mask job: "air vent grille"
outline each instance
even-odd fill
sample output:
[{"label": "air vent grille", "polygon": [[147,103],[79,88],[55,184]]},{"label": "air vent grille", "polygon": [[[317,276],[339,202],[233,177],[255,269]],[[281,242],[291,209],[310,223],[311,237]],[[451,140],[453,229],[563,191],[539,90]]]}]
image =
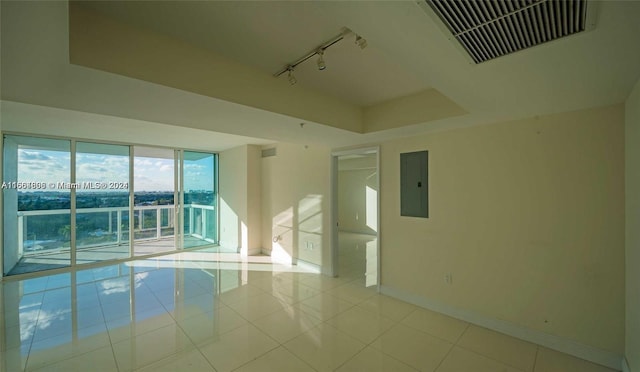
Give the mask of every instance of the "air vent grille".
[{"label": "air vent grille", "polygon": [[261,152],[261,156],[262,158],[275,156],[276,154],[276,149],[274,146],[273,148],[263,149]]},{"label": "air vent grille", "polygon": [[445,24],[475,62],[480,63],[585,30],[586,24],[587,5],[586,0],[425,0]]}]

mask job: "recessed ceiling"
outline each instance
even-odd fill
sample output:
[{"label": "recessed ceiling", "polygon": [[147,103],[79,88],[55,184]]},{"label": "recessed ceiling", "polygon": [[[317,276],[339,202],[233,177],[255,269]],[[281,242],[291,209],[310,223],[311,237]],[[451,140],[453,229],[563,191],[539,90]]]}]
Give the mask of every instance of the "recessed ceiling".
[{"label": "recessed ceiling", "polygon": [[[316,62],[317,58],[313,57],[307,61],[299,65],[295,71],[295,75],[299,84],[325,92],[329,94],[360,106],[369,106],[395,98],[405,96],[428,89],[428,85],[400,66],[373,44],[368,42],[368,46],[364,49],[360,49],[354,42],[356,36],[352,35],[328,48],[324,55],[326,70],[319,71]],[[284,74],[281,78],[285,78]]]},{"label": "recessed ceiling", "polygon": [[[333,17],[326,17],[322,8],[303,2],[270,1],[262,2],[210,1],[90,1],[80,3],[83,7],[96,11],[124,23],[144,28],[176,38],[213,51],[243,64],[251,66],[272,75],[312,51],[350,26]],[[316,64],[316,58],[312,58],[298,66],[294,73],[298,84],[323,92],[359,106],[368,106],[395,98],[412,94],[430,88],[426,80],[404,68],[377,46],[375,40],[369,40],[366,49],[360,49],[355,43],[355,34],[351,35],[326,50],[325,58],[327,69],[319,71]],[[287,79],[285,74],[279,79]]]}]

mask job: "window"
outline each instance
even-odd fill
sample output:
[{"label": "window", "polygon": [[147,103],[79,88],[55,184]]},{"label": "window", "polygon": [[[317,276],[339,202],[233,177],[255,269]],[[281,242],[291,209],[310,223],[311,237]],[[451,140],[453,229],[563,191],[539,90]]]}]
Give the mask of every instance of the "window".
[{"label": "window", "polygon": [[3,168],[4,218],[3,275],[11,275],[109,260],[126,259],[135,256],[153,254],[181,249],[216,245],[218,241],[217,180],[217,154],[210,153],[158,148],[10,135],[5,135]]}]

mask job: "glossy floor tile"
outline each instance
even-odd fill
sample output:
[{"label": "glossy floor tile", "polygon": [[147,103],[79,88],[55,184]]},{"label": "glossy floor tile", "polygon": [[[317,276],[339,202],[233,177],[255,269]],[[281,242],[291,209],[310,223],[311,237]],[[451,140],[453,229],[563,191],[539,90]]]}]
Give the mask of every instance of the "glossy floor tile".
[{"label": "glossy floor tile", "polygon": [[456,372],[463,371],[486,372],[520,372],[521,370],[516,369],[487,357],[462,348],[455,345],[454,347],[441,364],[437,370],[439,372]]},{"label": "glossy floor tile", "polygon": [[372,342],[394,325],[394,321],[388,318],[367,311],[356,306],[342,313],[337,315],[326,322],[342,332],[347,334],[367,344]]},{"label": "glossy floor tile", "polygon": [[367,347],[357,354],[347,362],[340,367],[337,371],[344,372],[351,372],[355,371],[368,372],[385,372],[389,371],[400,372],[414,372],[419,370],[413,368],[408,365],[381,352],[371,347]]},{"label": "glossy floor tile", "polygon": [[318,325],[323,321],[310,315],[297,308],[292,308],[287,311],[279,311],[258,319],[253,322],[259,329],[280,343],[284,343]]},{"label": "glossy floor tile", "polygon": [[26,279],[3,281],[0,287],[0,368],[1,372],[38,371],[335,371],[524,372],[604,372],[610,369],[495,332],[376,293],[374,289],[366,287],[366,249],[372,237],[351,235],[346,238],[350,248],[341,254],[342,277],[330,278],[298,267],[270,263],[268,257],[254,257],[244,261],[216,252],[192,252]]},{"label": "glossy floor tile", "polygon": [[193,343],[177,324],[174,323],[169,325],[113,344],[113,351],[120,371],[128,371],[137,369],[162,359],[170,355],[176,354],[182,351],[194,348]]},{"label": "glossy floor tile", "polygon": [[445,340],[454,343],[458,341],[469,325],[465,322],[425,309],[418,309],[402,320],[402,324],[417,329]]},{"label": "glossy floor tile", "polygon": [[317,371],[333,371],[339,367],[354,356],[367,345],[354,338],[341,332],[327,323],[315,327],[282,345],[299,358],[308,363]]},{"label": "glossy floor tile", "polygon": [[153,372],[173,372],[178,371],[201,372],[216,372],[207,359],[203,356],[199,350],[196,349],[177,354],[176,354],[149,365],[139,370],[140,371]]},{"label": "glossy floor tile", "polygon": [[537,350],[537,345],[524,341],[474,325],[470,325],[459,340],[457,344],[466,349],[486,356],[523,371],[532,371],[534,366]]},{"label": "glossy floor tile", "polygon": [[[204,344],[200,348],[201,352],[214,368],[218,371],[231,371],[274,349],[278,347],[278,343],[250,323],[220,335],[209,342]],[[242,344],[242,348],[237,346]]]},{"label": "glossy floor tile", "polygon": [[252,372],[275,371],[304,372],[311,372],[316,371],[312,367],[281,346],[259,357],[237,369],[234,371],[241,372]]},{"label": "glossy floor tile", "polygon": [[536,362],[536,372],[613,372],[614,370],[565,354],[552,350],[543,347],[539,347]]},{"label": "glossy floor tile", "polygon": [[417,309],[417,307],[408,303],[385,296],[372,296],[357,306],[378,315],[383,316],[398,321],[402,320]]},{"label": "glossy floor tile", "polygon": [[401,361],[420,371],[435,371],[440,364],[452,348],[453,344],[428,334],[401,324],[397,324],[391,329],[376,340],[371,346],[381,352]]}]

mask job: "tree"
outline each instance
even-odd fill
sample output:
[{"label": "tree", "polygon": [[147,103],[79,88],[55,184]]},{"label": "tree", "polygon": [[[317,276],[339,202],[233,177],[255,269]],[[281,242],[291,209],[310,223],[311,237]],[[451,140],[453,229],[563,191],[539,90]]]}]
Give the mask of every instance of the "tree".
[{"label": "tree", "polygon": [[70,225],[65,225],[58,229],[59,234],[63,236],[64,238],[64,240],[69,240],[71,232]]}]

